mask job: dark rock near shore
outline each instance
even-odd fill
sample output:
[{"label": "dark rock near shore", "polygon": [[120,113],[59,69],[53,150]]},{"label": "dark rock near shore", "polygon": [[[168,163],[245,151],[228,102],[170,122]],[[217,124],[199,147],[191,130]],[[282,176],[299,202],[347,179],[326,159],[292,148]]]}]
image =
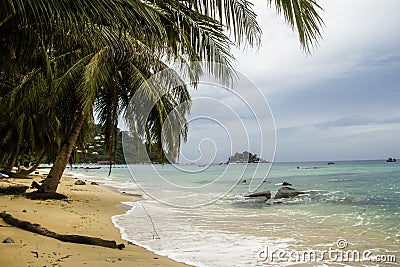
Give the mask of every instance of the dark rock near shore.
[{"label": "dark rock near shore", "polygon": [[290,187],[283,187],[279,189],[274,198],[276,199],[287,198],[292,198],[297,196],[301,194],[304,194],[304,192],[302,192]]},{"label": "dark rock near shore", "polygon": [[275,184],[275,185],[280,186],[293,186],[293,185],[289,183],[284,181],[285,182]]},{"label": "dark rock near shore", "polygon": [[78,185],[86,185],[86,182],[85,182],[81,180],[78,180],[73,184]]},{"label": "dark rock near shore", "polygon": [[97,185],[99,184],[95,182],[91,182],[91,185]]},{"label": "dark rock near shore", "polygon": [[261,192],[253,193],[249,195],[244,196],[247,197],[252,198],[257,197],[266,197],[267,200],[271,198],[271,192],[269,191],[264,191],[266,192]]},{"label": "dark rock near shore", "polygon": [[1,242],[3,243],[15,243],[15,242],[12,238],[8,237]]}]

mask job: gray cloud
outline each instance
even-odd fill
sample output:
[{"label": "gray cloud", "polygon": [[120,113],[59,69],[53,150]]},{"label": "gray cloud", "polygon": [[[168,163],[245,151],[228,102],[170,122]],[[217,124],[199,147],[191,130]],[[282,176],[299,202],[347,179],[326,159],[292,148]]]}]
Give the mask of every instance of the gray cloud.
[{"label": "gray cloud", "polygon": [[400,117],[391,118],[387,119],[376,119],[364,117],[348,117],[344,118],[340,118],[336,120],[327,121],[318,123],[313,126],[319,129],[324,130],[330,129],[336,127],[342,127],[361,126],[374,125],[391,124],[395,124],[400,123]]},{"label": "gray cloud", "polygon": [[[257,52],[251,50],[234,52],[238,60],[238,70],[249,77],[261,90],[271,105],[277,127],[277,160],[283,161],[355,159],[385,158],[389,155],[399,157],[400,145],[397,134],[400,130],[400,75],[400,51],[398,47],[400,40],[400,20],[398,14],[400,7],[400,0],[337,0],[333,1],[323,0],[318,3],[326,9],[322,15],[325,19],[324,38],[311,56],[307,56],[301,51],[297,38],[281,18],[266,8],[265,1],[255,1],[255,8],[264,32],[261,49]],[[192,142],[185,148],[187,153],[198,153],[196,142],[205,136],[212,136],[220,146],[221,160],[229,156],[231,148],[222,135],[208,124],[204,123],[194,126],[189,133]],[[254,121],[237,99],[218,90],[203,91],[199,89],[195,95],[203,93],[227,103],[240,113],[240,118],[247,126],[249,135],[257,136]],[[232,129],[240,129],[240,125],[223,106],[201,105],[193,106],[193,114],[216,114]],[[249,85],[239,85],[234,88],[250,103],[258,103],[261,95]],[[262,138],[252,138],[251,149],[260,150]],[[260,125],[268,125],[268,120],[259,115]],[[240,145],[231,149],[241,151]],[[239,133],[235,138],[241,141]],[[232,135],[237,135],[233,130]]]}]

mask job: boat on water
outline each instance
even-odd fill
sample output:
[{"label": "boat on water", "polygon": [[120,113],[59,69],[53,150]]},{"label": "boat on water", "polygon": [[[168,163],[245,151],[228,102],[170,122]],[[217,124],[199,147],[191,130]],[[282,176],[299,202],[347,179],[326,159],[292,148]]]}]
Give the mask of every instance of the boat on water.
[{"label": "boat on water", "polygon": [[83,169],[87,170],[100,169],[102,168],[100,167],[86,167]]},{"label": "boat on water", "polygon": [[389,158],[385,161],[388,162],[396,162],[396,159],[394,158]]}]

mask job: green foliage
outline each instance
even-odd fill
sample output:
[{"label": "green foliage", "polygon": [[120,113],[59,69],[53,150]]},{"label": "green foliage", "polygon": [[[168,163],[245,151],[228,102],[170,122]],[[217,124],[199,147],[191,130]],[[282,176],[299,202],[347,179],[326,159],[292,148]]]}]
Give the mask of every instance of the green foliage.
[{"label": "green foliage", "polygon": [[[0,5],[0,99],[2,103],[0,127],[0,166],[13,166],[15,161],[23,155],[44,155],[48,162],[58,158],[62,147],[66,145],[79,118],[85,118],[78,140],[74,147],[84,147],[89,143],[93,125],[93,113],[97,113],[105,136],[101,154],[109,160],[120,160],[121,150],[119,145],[118,118],[124,116],[132,130],[148,147],[149,155],[163,162],[167,157],[173,159],[178,155],[181,140],[185,141],[187,133],[186,116],[190,109],[190,98],[187,85],[173,86],[188,78],[191,85],[196,86],[204,72],[214,76],[229,85],[234,79],[234,59],[230,49],[233,45],[257,47],[260,43],[261,30],[258,24],[250,2],[246,0],[188,0],[184,1],[168,0],[135,1],[83,0],[78,1],[60,0],[2,0]],[[320,28],[322,21],[318,13],[319,7],[314,0],[275,0],[276,8],[299,34],[301,44],[306,50],[321,37]],[[139,88],[143,89],[140,96],[142,103],[154,102],[149,116],[144,116],[137,107],[129,108],[129,101]],[[161,130],[166,120],[172,120],[171,125],[183,125],[180,129],[171,128],[169,134],[173,137],[162,147]],[[161,87],[148,82],[149,78],[167,69],[171,65],[176,66],[176,71],[169,71]],[[169,113],[179,106],[183,108],[168,118]],[[204,61],[204,66],[191,62]]]},{"label": "green foliage", "polygon": [[[74,163],[80,164],[81,163],[88,163],[109,162],[109,153],[106,146],[106,139],[104,126],[98,125],[94,125],[91,132],[84,145],[78,146],[75,148],[73,153]],[[158,152],[154,145],[148,145],[129,147],[130,144],[126,142],[125,145],[127,149],[125,153],[128,153],[127,157],[130,159],[129,163],[148,163],[150,161],[154,163],[163,163],[158,157]],[[116,164],[126,164],[122,141],[122,135],[125,133],[119,129],[117,131],[117,137],[115,161]],[[134,153],[134,155],[129,154],[130,153]],[[125,134],[129,134],[126,131]]]},{"label": "green foliage", "polygon": [[[74,163],[97,163],[98,161],[109,162],[109,155],[108,151],[106,147],[106,141],[104,128],[100,125],[93,125],[91,132],[87,138],[85,143],[78,146],[74,149],[73,154]],[[116,149],[117,153],[115,159],[116,164],[126,164],[125,159],[123,154],[122,141],[122,132],[118,129]]]},{"label": "green foliage", "polygon": [[274,1],[276,9],[279,15],[283,13],[285,19],[292,29],[296,29],[298,34],[300,43],[303,49],[308,53],[310,53],[311,49],[314,45],[318,45],[319,40],[322,36],[321,29],[323,25],[323,21],[318,11],[322,10],[321,6],[317,4],[316,0],[272,0],[268,0],[270,6]]}]

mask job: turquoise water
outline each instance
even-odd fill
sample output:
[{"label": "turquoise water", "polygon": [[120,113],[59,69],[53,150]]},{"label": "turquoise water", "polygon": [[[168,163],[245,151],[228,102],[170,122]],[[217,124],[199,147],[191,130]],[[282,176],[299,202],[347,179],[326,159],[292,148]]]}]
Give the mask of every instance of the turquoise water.
[{"label": "turquoise water", "polygon": [[[142,194],[144,198],[140,202],[127,203],[132,207],[127,213],[113,217],[114,224],[119,227],[123,238],[162,255],[168,256],[176,260],[199,266],[283,266],[301,264],[309,266],[391,266],[397,263],[378,262],[377,256],[385,256],[385,261],[399,261],[400,233],[400,163],[389,163],[381,161],[356,161],[338,162],[330,166],[325,162],[287,163],[234,165],[188,166],[134,165],[114,169],[112,175],[108,178],[106,168],[85,172],[74,169],[73,173],[92,180],[101,181],[122,191]],[[279,200],[249,199],[243,196],[248,194],[251,181],[260,187],[256,191],[271,191],[273,197],[281,186],[275,185],[284,181],[291,183],[292,187],[307,193],[296,198]],[[341,252],[358,251],[362,254],[367,252],[362,260],[337,258],[321,254],[324,250],[335,250]],[[299,255],[305,251],[313,251],[322,257],[313,259],[290,258],[286,255]],[[338,239],[345,240],[346,248],[338,247]],[[279,251],[283,253],[287,257],[277,257]]]}]

